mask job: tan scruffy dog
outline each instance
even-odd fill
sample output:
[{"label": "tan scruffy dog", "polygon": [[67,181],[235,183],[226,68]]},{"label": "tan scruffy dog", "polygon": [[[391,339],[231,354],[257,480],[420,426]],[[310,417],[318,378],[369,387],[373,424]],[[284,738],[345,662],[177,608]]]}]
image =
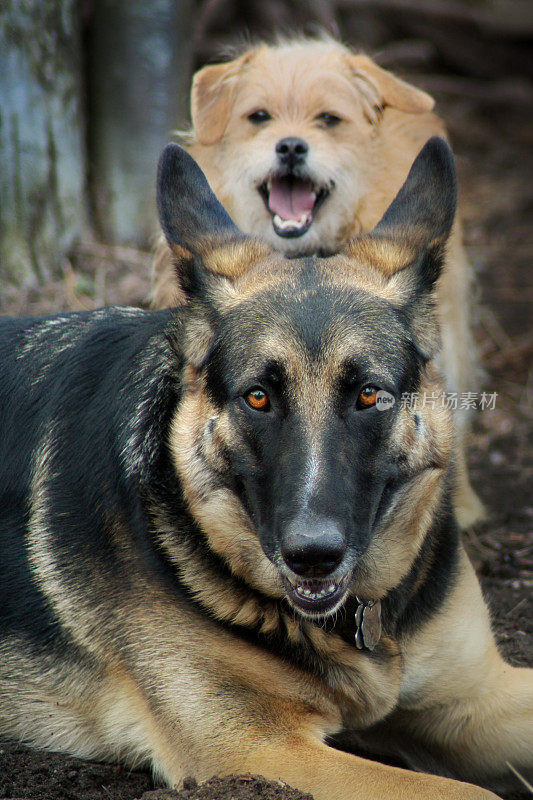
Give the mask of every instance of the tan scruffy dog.
[{"label": "tan scruffy dog", "polygon": [[[185,136],[187,149],[201,165],[215,193],[240,228],[265,239],[271,246],[289,255],[330,254],[338,250],[348,238],[373,229],[400,188],[418,151],[432,135],[446,135],[443,123],[433,112],[433,98],[377,66],[367,55],[355,55],[334,40],[295,39],[272,45],[262,44],[225,63],[206,66],[194,75],[192,90],[192,131]],[[460,407],[462,393],[478,389],[476,356],[469,325],[469,269],[462,242],[459,222],[454,223],[438,297],[443,334],[441,364],[450,392],[457,392]],[[456,510],[461,526],[467,526],[482,516],[482,506],[469,484],[465,464],[463,440],[469,414],[459,411],[457,418],[457,475]],[[166,307],[182,301],[167,245],[161,239],[155,261],[153,306]]]}]

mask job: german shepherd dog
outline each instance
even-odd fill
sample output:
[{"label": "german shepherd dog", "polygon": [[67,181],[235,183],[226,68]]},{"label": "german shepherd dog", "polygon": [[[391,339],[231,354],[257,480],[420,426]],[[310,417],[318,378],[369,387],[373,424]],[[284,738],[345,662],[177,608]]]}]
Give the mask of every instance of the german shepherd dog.
[{"label": "german shepherd dog", "polygon": [[[0,651],[0,733],[45,748],[134,765],[147,764],[171,786],[184,778],[251,772],[287,782],[323,800],[489,798],[510,780],[507,761],[527,775],[533,766],[533,671],[507,666],[497,652],[480,588],[460,542],[451,501],[454,462],[451,419],[439,401],[441,385],[431,363],[440,345],[433,296],[455,210],[456,187],[453,159],[446,143],[436,137],[423,148],[396,199],[372,232],[355,238],[335,257],[288,260],[264,243],[241,233],[216,199],[196,162],[176,144],[166,146],[158,170],[158,201],[161,223],[171,247],[193,253],[179,273],[188,304],[175,310],[147,311],[120,308],[2,322],[0,341],[2,604]],[[433,399],[415,411],[400,398],[414,390]]]}]

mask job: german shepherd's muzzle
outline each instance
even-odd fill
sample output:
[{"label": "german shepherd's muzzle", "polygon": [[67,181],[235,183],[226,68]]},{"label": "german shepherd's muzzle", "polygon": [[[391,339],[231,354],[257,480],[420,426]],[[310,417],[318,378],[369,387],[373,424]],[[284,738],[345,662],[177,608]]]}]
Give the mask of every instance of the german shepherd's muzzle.
[{"label": "german shepherd's muzzle", "polygon": [[[0,647],[0,732],[42,747],[133,764],[147,763],[171,785],[185,777],[251,771],[287,781],[323,800],[494,797],[489,791],[451,778],[498,786],[509,781],[506,760],[525,773],[533,766],[533,673],[505,665],[496,650],[479,587],[459,540],[450,499],[453,465],[453,431],[432,360],[440,345],[432,298],[455,209],[455,177],[452,155],[443,140],[433,139],[421,151],[402,189],[377,227],[334,257],[288,261],[262,243],[239,232],[211,192],[197,164],[175,144],[165,148],[158,170],[158,205],[163,229],[176,257],[187,305],[174,311],[148,312],[120,308],[37,319],[2,320],[0,336],[0,452],[2,608]],[[417,773],[367,760],[365,752],[434,774]],[[414,409],[404,399],[415,391],[429,399]]]}]

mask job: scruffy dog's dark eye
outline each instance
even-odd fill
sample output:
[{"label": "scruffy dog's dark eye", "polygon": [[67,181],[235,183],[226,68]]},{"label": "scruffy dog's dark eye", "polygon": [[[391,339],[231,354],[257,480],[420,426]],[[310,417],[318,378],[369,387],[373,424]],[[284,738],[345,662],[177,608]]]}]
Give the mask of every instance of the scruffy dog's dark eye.
[{"label": "scruffy dog's dark eye", "polygon": [[341,122],[341,119],[337,116],[328,112],[324,112],[317,117],[317,120],[323,122],[326,127],[333,127],[337,125]]},{"label": "scruffy dog's dark eye", "polygon": [[260,124],[267,121],[271,119],[271,115],[265,110],[259,110],[254,112],[248,116],[249,121],[255,124]]},{"label": "scruffy dog's dark eye", "polygon": [[357,408],[361,410],[367,408],[374,406],[376,404],[379,388],[373,385],[368,385],[363,388],[359,393],[356,404]]},{"label": "scruffy dog's dark eye", "polygon": [[246,402],[252,409],[260,411],[268,411],[270,408],[270,401],[267,394],[260,387],[254,387],[245,394],[244,398]]}]

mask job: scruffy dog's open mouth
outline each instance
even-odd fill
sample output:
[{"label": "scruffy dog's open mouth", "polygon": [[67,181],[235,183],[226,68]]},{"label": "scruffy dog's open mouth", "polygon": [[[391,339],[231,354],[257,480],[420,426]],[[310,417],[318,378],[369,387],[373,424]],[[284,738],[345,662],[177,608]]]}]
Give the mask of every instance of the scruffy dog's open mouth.
[{"label": "scruffy dog's open mouth", "polygon": [[287,597],[296,609],[309,616],[326,616],[334,611],[344,599],[347,593],[347,588],[350,577],[346,575],[334,581],[330,578],[322,579],[299,579],[283,577],[283,583]]},{"label": "scruffy dog's open mouth", "polygon": [[257,187],[272,218],[272,225],[277,235],[287,238],[302,236],[310,227],[319,208],[329,196],[332,186],[318,185],[308,178],[304,178],[291,173],[270,175],[263,183]]}]

